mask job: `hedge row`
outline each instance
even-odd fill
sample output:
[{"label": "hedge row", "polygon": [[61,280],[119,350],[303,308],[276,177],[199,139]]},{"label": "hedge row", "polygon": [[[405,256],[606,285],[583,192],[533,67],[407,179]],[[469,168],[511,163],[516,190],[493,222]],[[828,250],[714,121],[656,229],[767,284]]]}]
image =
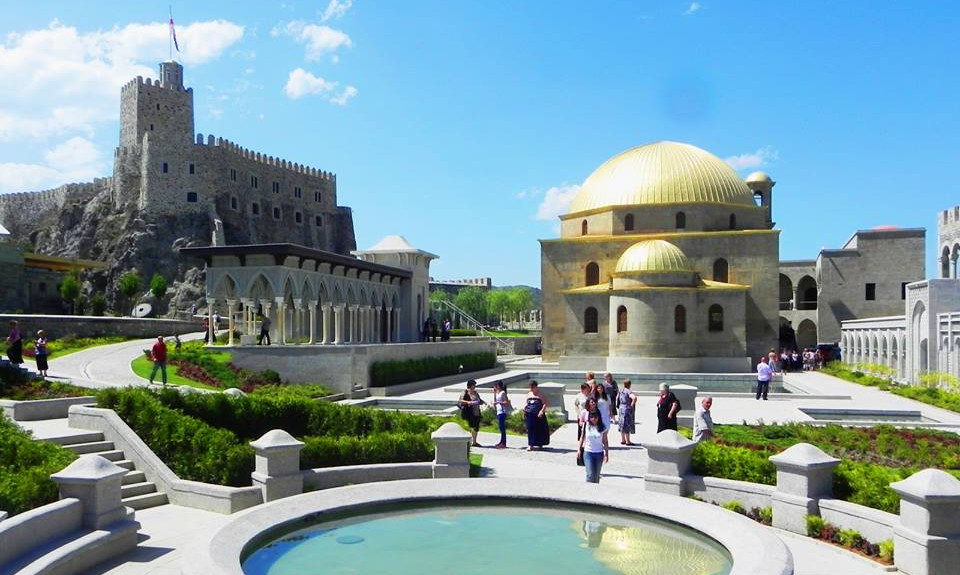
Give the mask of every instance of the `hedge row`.
[{"label": "hedge row", "polygon": [[283,429],[306,442],[301,457],[301,468],[309,468],[432,460],[434,447],[429,435],[445,420],[425,416],[346,406],[314,401],[298,396],[251,396],[232,398],[223,394],[196,394],[182,395],[170,389],[154,391],[129,389],[106,389],[98,393],[98,406],[115,410],[180,478],[234,486],[249,485],[253,462],[253,449],[247,444],[271,429]]},{"label": "hedge row", "polygon": [[77,457],[73,452],[52,443],[35,441],[29,432],[25,431],[0,413],[0,509],[14,515],[58,500],[58,486],[48,477],[54,473],[60,471]]},{"label": "hedge row", "polygon": [[370,367],[370,385],[374,387],[382,387],[456,374],[489,369],[496,365],[496,353],[486,353],[466,354],[443,357],[434,357],[406,360],[373,362]]},{"label": "hedge row", "polygon": [[901,396],[955,412],[960,413],[960,393],[942,388],[897,384],[889,379],[875,376],[851,369],[848,365],[834,363],[824,367],[822,371],[844,380],[863,385],[874,387]]}]

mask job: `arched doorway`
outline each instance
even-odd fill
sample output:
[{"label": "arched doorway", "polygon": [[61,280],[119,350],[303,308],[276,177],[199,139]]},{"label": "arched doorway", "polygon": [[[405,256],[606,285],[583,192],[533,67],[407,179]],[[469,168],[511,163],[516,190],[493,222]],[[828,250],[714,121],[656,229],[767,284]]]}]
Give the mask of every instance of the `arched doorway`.
[{"label": "arched doorway", "polygon": [[817,328],[815,323],[809,319],[805,319],[801,321],[796,330],[797,348],[804,349],[811,346],[816,346],[817,342]]},{"label": "arched doorway", "polygon": [[794,294],[794,289],[792,280],[786,275],[781,273],[779,276],[779,310],[788,310],[792,309]]},{"label": "arched doorway", "polygon": [[799,310],[817,310],[818,291],[816,281],[808,275],[804,275],[797,284],[797,299],[795,308]]}]

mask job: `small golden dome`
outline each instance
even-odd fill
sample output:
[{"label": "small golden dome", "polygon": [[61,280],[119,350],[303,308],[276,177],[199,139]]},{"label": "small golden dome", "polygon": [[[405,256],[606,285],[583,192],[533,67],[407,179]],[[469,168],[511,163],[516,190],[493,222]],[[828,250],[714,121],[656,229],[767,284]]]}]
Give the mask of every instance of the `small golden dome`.
[{"label": "small golden dome", "polygon": [[667,141],[662,141],[630,149],[606,161],[588,177],[571,203],[570,214],[611,206],[655,204],[709,203],[737,204],[755,206],[752,192],[736,172],[718,157],[689,144]]},{"label": "small golden dome", "polygon": [[646,240],[633,245],[624,252],[619,259],[614,272],[620,274],[651,272],[690,272],[694,271],[683,251],[676,246],[664,240]]},{"label": "small golden dome", "polygon": [[769,175],[762,171],[756,171],[747,176],[745,180],[746,183],[765,183],[769,184],[774,182]]}]

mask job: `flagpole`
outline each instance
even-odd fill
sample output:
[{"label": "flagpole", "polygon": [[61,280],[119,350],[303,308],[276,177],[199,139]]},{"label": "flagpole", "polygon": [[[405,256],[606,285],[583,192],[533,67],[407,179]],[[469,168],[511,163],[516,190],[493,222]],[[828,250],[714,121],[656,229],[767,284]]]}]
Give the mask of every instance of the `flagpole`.
[{"label": "flagpole", "polygon": [[[168,24],[168,41],[169,61],[173,62],[172,55],[172,45],[173,43],[172,38],[173,32],[172,25]],[[169,18],[169,22],[173,23],[172,22],[172,5],[169,5],[169,11],[168,9]]]}]

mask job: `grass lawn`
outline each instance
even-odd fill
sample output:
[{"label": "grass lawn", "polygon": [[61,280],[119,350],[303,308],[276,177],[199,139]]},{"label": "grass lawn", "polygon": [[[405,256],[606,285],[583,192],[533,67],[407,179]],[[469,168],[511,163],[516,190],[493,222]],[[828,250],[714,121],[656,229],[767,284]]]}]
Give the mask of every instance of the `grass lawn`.
[{"label": "grass lawn", "polygon": [[483,454],[479,453],[470,453],[469,455],[470,469],[469,473],[470,477],[479,477],[480,471],[482,467]]},{"label": "grass lawn", "polygon": [[[178,374],[178,367],[168,364],[167,367],[168,384],[182,385],[202,389],[208,389],[212,390],[217,388],[189,379]],[[145,379],[149,379],[153,368],[153,362],[149,360],[144,356],[140,356],[131,363],[131,367],[135,374]],[[161,382],[159,371],[154,381]],[[226,355],[229,359],[229,354],[221,353],[223,354],[211,354],[214,355]]]}]

